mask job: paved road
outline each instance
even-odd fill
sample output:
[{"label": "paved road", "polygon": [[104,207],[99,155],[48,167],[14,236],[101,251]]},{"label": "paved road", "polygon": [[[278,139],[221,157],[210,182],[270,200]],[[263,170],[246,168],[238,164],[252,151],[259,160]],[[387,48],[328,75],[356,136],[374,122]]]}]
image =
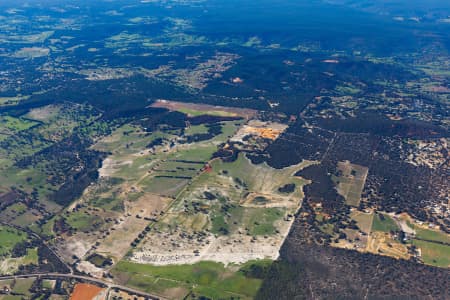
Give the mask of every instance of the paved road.
[{"label": "paved road", "polygon": [[147,293],[127,287],[119,285],[99,279],[87,276],[70,274],[50,273],[42,273],[38,274],[17,275],[5,276],[0,276],[0,280],[4,280],[26,278],[31,278],[35,277],[46,278],[72,279],[75,279],[87,281],[107,286],[108,289],[118,289],[136,295],[145,297],[149,299],[156,300],[165,300],[165,298],[152,294]]}]

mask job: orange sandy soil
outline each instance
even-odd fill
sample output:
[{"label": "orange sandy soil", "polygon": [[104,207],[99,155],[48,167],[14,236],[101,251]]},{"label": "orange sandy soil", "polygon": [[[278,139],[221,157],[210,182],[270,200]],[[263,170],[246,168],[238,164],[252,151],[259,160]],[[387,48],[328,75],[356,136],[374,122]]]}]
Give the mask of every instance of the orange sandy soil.
[{"label": "orange sandy soil", "polygon": [[95,285],[89,284],[79,283],[78,285],[77,283],[72,294],[70,298],[70,300],[91,300],[95,298],[103,289]]}]

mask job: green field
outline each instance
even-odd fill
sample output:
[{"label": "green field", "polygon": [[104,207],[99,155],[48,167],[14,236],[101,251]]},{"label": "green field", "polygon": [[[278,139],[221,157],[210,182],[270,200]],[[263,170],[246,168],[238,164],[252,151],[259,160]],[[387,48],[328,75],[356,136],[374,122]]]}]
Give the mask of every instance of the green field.
[{"label": "green field", "polygon": [[28,238],[26,233],[22,232],[11,227],[0,225],[0,255],[5,255],[9,254],[16,244],[26,240]]},{"label": "green field", "polygon": [[70,225],[70,227],[77,230],[86,232],[94,228],[94,227],[98,227],[103,223],[102,219],[97,217],[94,215],[86,213],[86,211],[79,211],[69,214],[70,215],[66,218],[66,222]]},{"label": "green field", "polygon": [[285,213],[285,209],[279,208],[248,208],[245,213],[244,220],[246,219],[245,223],[249,229],[249,233],[254,236],[263,235],[271,235],[275,234],[276,229],[274,225],[274,222],[284,217]]},{"label": "green field", "polygon": [[293,176],[296,170],[301,168],[298,166],[293,166],[278,170],[279,169],[274,169],[264,164],[260,165],[254,165],[242,154],[240,154],[237,160],[231,163],[220,160],[216,160],[212,163],[213,171],[210,176],[223,174],[225,172],[227,176],[229,176],[241,182],[249,190],[257,192],[267,191],[269,193],[277,194],[285,196],[277,190],[287,183],[295,183],[297,187],[293,193],[289,196],[298,197],[301,195],[301,191],[300,187],[305,184],[304,180],[298,177]]},{"label": "green field", "polygon": [[[253,165],[244,155],[240,155],[235,162],[227,162],[217,159],[211,163],[212,169],[208,172],[204,172],[192,180],[180,194],[172,206],[172,212],[177,212],[169,218],[163,219],[163,223],[175,225],[185,225],[189,227],[194,226],[196,230],[210,229],[213,234],[227,235],[242,229],[249,235],[256,236],[276,234],[276,221],[282,220],[287,213],[295,213],[292,208],[296,206],[296,200],[302,196],[301,189],[305,182],[300,178],[292,176],[301,167],[295,166],[279,170],[271,168],[266,165]],[[278,189],[288,183],[296,183],[295,192],[287,194],[279,192]],[[202,206],[209,218],[197,218],[197,211],[193,204]],[[250,200],[244,200],[250,192],[262,194]],[[272,207],[264,207],[271,201],[277,203]],[[159,186],[168,186],[163,181]],[[207,199],[206,194],[213,198]],[[254,201],[261,198],[262,202]],[[185,228],[191,231],[193,228]]]},{"label": "green field", "polygon": [[208,128],[203,124],[199,124],[201,125],[190,126],[190,127],[185,129],[185,135],[188,136],[196,134],[204,134],[208,132]]},{"label": "green field", "polygon": [[235,114],[229,112],[218,110],[207,110],[209,111],[202,110],[198,110],[186,108],[179,108],[178,111],[191,116],[197,116],[204,115],[217,116],[224,117],[235,116]]},{"label": "green field", "polygon": [[0,119],[0,132],[12,133],[28,129],[38,124],[37,122],[28,119],[12,117],[10,116],[1,116]]},{"label": "green field", "polygon": [[430,229],[426,229],[415,225],[408,222],[408,226],[414,229],[416,233],[417,238],[429,241],[435,241],[450,244],[450,235],[440,231]]},{"label": "green field", "polygon": [[450,246],[436,243],[419,240],[414,239],[411,243],[421,249],[421,253],[423,262],[427,264],[436,266],[446,268],[450,267]]},{"label": "green field", "polygon": [[29,291],[33,284],[35,280],[35,278],[28,278],[24,279],[17,279],[12,290],[16,293],[19,294],[26,295],[30,295],[30,291]]},{"label": "green field", "polygon": [[45,289],[52,290],[54,288],[56,281],[54,280],[42,280],[42,287]]},{"label": "green field", "polygon": [[392,218],[389,216],[385,214],[383,214],[384,218],[384,220],[381,219],[380,214],[381,213],[376,213],[374,216],[372,226],[372,230],[375,231],[380,231],[384,232],[397,231],[399,230],[399,228]]},{"label": "green field", "polygon": [[[295,166],[279,170],[270,167],[266,165],[253,165],[244,155],[240,155],[235,162],[225,162],[219,159],[212,161],[211,165],[212,169],[197,176],[183,189],[172,206],[170,216],[162,220],[158,227],[164,224],[174,226],[187,226],[186,230],[202,230],[209,229],[212,233],[222,235],[232,234],[243,229],[250,236],[274,235],[277,231],[277,221],[281,221],[289,213],[295,213],[296,201],[302,197],[301,187],[305,184],[305,180],[292,176],[301,166]],[[295,183],[295,190],[288,194],[279,192],[279,188],[288,183]],[[168,178],[164,178],[157,186],[154,180],[146,184],[155,184],[146,186],[155,189],[164,187],[169,189],[171,184],[163,182]],[[202,207],[205,214],[209,216],[208,218],[198,218],[196,205]],[[261,193],[252,198],[246,198],[250,193]],[[265,207],[265,205],[272,205],[272,207]],[[205,195],[213,198],[208,199]]]},{"label": "green field", "polygon": [[346,161],[344,162],[338,162],[337,166],[339,171],[337,174],[332,176],[332,180],[337,184],[337,190],[346,200],[346,204],[356,207],[358,207],[360,202],[361,196],[365,183],[368,171],[368,168],[360,165],[352,164]]},{"label": "green field", "polygon": [[126,278],[126,284],[133,287],[150,292],[164,293],[165,290],[174,286],[179,286],[184,287],[187,291],[191,291],[198,296],[203,296],[215,299],[229,299],[232,297],[238,297],[242,299],[253,298],[256,294],[262,282],[262,279],[248,277],[240,270],[247,270],[253,265],[264,267],[270,265],[270,261],[265,260],[249,262],[240,267],[235,266],[225,267],[222,263],[208,262],[201,262],[196,264],[190,265],[157,266],[138,264],[125,261],[119,262],[115,267],[112,272],[115,276],[122,278]]}]

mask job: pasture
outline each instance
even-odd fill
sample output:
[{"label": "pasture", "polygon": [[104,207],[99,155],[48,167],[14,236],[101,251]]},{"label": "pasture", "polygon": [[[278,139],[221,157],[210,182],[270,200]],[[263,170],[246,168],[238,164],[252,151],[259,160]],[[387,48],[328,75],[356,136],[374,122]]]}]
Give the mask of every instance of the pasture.
[{"label": "pasture", "polygon": [[348,161],[343,162],[339,162],[337,168],[338,172],[337,176],[333,176],[333,179],[337,185],[337,189],[339,193],[346,199],[346,203],[353,206],[358,207],[361,199],[361,195],[364,187],[368,172],[368,168],[360,165],[352,164]]}]

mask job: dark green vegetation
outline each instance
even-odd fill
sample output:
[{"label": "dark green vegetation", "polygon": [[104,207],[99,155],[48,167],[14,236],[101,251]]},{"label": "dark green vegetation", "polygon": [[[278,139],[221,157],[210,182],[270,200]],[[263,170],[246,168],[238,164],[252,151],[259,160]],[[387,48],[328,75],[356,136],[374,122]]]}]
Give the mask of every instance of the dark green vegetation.
[{"label": "dark green vegetation", "polygon": [[112,261],[110,258],[106,258],[98,254],[92,254],[86,259],[95,265],[97,267],[104,267],[112,265],[113,262]]},{"label": "dark green vegetation", "polygon": [[282,193],[292,193],[295,189],[296,185],[292,183],[288,184],[287,184],[279,188],[278,191]]},{"label": "dark green vegetation", "polygon": [[[290,234],[282,248],[280,260],[273,264],[258,294],[257,299],[309,299],[313,296],[326,299],[361,299],[365,297],[377,299],[381,298],[396,299],[400,296],[408,298],[421,298],[430,296],[440,298],[444,295],[448,295],[450,280],[448,269],[443,269],[422,265],[414,262],[369,254],[365,254],[352,250],[346,250],[318,244],[318,239],[323,239],[324,234],[317,230],[313,225],[313,216],[311,208],[307,203],[303,204],[299,217],[295,222]],[[432,251],[442,251],[440,247],[435,247],[424,254],[424,259],[428,260],[433,256]],[[448,262],[444,256],[443,263]],[[427,278],[433,278],[432,283]]]}]

